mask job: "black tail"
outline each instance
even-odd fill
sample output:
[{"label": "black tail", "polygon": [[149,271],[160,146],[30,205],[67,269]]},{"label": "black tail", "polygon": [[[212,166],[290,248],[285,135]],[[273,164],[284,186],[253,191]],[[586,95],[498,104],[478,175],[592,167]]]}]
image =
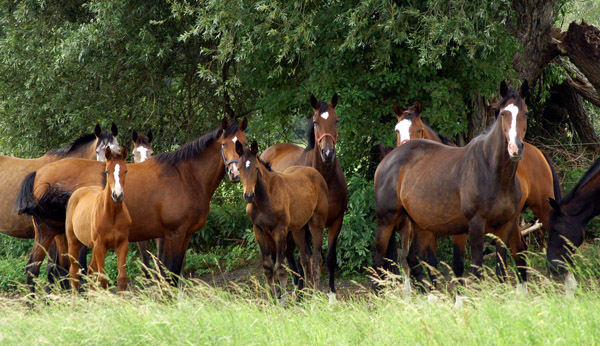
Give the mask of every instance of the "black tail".
[{"label": "black tail", "polygon": [[553,165],[552,161],[545,152],[542,151],[542,153],[547,162],[550,167],[552,174],[553,181],[554,197],[555,200],[560,201],[562,198],[562,193],[560,184],[558,176]]},{"label": "black tail", "polygon": [[25,177],[21,185],[17,198],[15,208],[19,215],[24,214],[33,215],[37,207],[37,203],[33,197],[33,188],[36,175],[36,172],[32,172]]}]

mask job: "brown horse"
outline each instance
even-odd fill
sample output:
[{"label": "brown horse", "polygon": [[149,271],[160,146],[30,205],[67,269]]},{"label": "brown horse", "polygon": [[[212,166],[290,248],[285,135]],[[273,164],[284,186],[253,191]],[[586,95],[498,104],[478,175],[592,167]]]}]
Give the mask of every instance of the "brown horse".
[{"label": "brown horse", "polygon": [[[549,232],[549,219],[550,205],[546,202],[550,198],[560,198],[561,194],[560,184],[557,175],[549,158],[536,147],[524,141],[523,159],[519,162],[516,173],[521,189],[521,200],[519,204],[521,210],[528,206],[542,224],[542,232]],[[398,121],[395,127],[398,146],[412,139],[422,138],[453,146],[455,146],[447,137],[437,133],[426,124],[421,116],[421,103],[417,101],[414,105],[403,111],[398,103],[394,103],[394,111],[398,117]],[[461,277],[464,270],[464,254],[466,242],[466,234],[453,236],[454,251],[453,268],[456,275]],[[428,251],[427,262],[434,267],[437,263],[434,257],[437,244],[436,236],[432,236]],[[524,248],[523,240],[519,232],[514,232],[510,242],[519,248]],[[398,246],[394,241],[391,251],[393,252],[393,246]]]},{"label": "brown horse", "polygon": [[[293,144],[283,143],[272,146],[263,152],[261,159],[269,164],[274,171],[281,172],[291,166],[297,165],[313,167],[321,173],[327,183],[329,194],[328,200],[329,208],[326,226],[328,230],[328,251],[326,259],[329,273],[329,279],[330,299],[335,299],[335,270],[337,263],[337,257],[336,253],[338,236],[342,227],[344,214],[347,208],[348,196],[347,186],[343,171],[335,152],[335,148],[338,138],[337,128],[338,118],[336,111],[338,96],[334,94],[329,105],[323,101],[318,101],[312,94],[310,100],[313,112],[307,127],[307,139],[308,143],[305,149]],[[289,242],[287,256],[291,269],[296,270],[295,260],[293,256],[294,242]]]},{"label": "brown horse", "polygon": [[125,161],[127,156],[127,150],[124,146],[120,152],[113,152],[108,148],[105,154],[106,161],[105,168],[105,175],[106,183],[104,188],[96,186],[83,187],[76,190],[69,199],[66,212],[66,222],[65,226],[69,249],[71,286],[76,292],[79,287],[79,264],[76,260],[83,245],[92,248],[92,259],[89,272],[98,276],[98,280],[103,288],[107,288],[108,282],[105,272],[105,258],[109,249],[115,249],[118,269],[117,286],[119,291],[127,290],[127,282],[126,263],[128,248],[128,234],[132,221],[127,208],[123,200],[124,195],[123,191],[127,169]]},{"label": "brown horse", "polygon": [[[477,137],[466,146],[461,148],[447,146],[427,140],[415,140],[405,143],[386,156],[377,169],[375,176],[376,209],[378,224],[373,263],[377,271],[382,267],[389,240],[396,225],[402,229],[402,255],[401,262],[406,281],[409,288],[409,248],[422,255],[430,241],[431,235],[454,235],[469,233],[476,277],[482,275],[484,233],[489,232],[496,234],[503,243],[507,243],[514,232],[518,232],[519,203],[521,199],[519,184],[516,175],[517,165],[523,154],[523,138],[527,127],[525,98],[528,92],[528,83],[524,82],[520,94],[506,86],[504,81],[501,85],[502,100],[499,105],[499,115],[489,131]],[[506,249],[497,241],[497,272],[501,277],[505,277]],[[526,281],[526,271],[522,266],[525,262],[521,248],[511,247],[519,266],[520,278]]]},{"label": "brown horse", "polygon": [[[238,141],[246,143],[244,131],[248,123],[245,118],[239,126],[236,122],[230,124],[224,119],[220,127],[172,152],[159,154],[141,163],[128,165],[128,183],[124,188],[125,198],[132,220],[128,241],[134,242],[165,237],[164,250],[160,260],[171,273],[177,274],[181,272],[184,255],[193,233],[203,227],[208,215],[210,199],[224,176],[226,168],[223,159],[222,153],[229,159],[238,158],[234,145]],[[102,186],[104,167],[102,163],[85,160],[67,159],[44,166],[30,179],[23,182],[22,191],[26,192],[21,198],[28,207],[19,210],[33,216],[42,240],[36,244],[30,258],[31,265],[28,270],[27,283],[31,284],[33,279],[39,272],[39,264],[45,256],[44,250],[55,235],[64,233],[65,210],[68,198],[78,188],[86,186]],[[80,258],[79,262],[83,266],[86,259]]]},{"label": "brown horse", "polygon": [[[151,129],[149,129],[146,134],[140,134],[135,130],[132,131],[132,154],[134,163],[141,163],[152,157],[153,151],[152,140],[153,142],[153,134]],[[150,240],[137,242],[142,263],[142,271],[147,279],[151,277],[148,267],[150,267],[149,248]],[[164,240],[165,239],[160,238],[156,240],[157,252],[160,253]]]},{"label": "brown horse", "polygon": [[[312,167],[298,166],[291,166],[282,173],[273,172],[264,162],[257,158],[258,149],[256,141],[253,141],[249,150],[240,143],[236,143],[236,149],[241,161],[240,175],[247,204],[246,211],[253,224],[254,235],[261,249],[261,261],[267,281],[273,292],[280,300],[285,293],[288,274],[283,265],[289,233],[291,233],[295,244],[298,245],[300,262],[304,270],[305,277],[310,278],[314,287],[318,290],[322,259],[321,255],[324,229],[328,211],[328,194],[327,185],[321,174]],[[305,233],[307,228],[311,235],[313,248],[311,260],[308,259],[310,250],[305,240]],[[274,279],[274,268],[281,291],[276,294]]]},{"label": "brown horse", "polygon": [[[49,163],[62,159],[71,157],[95,160],[99,154],[103,155],[106,147],[118,145],[117,139],[118,129],[113,122],[111,131],[103,130],[98,123],[92,133],[83,135],[63,148],[51,150],[41,157],[33,159],[24,159],[5,156],[0,156],[0,190],[2,194],[0,198],[0,232],[14,237],[30,239],[35,237],[38,242],[33,225],[29,217],[17,213],[14,207],[14,203],[19,193],[19,184],[31,173]],[[47,268],[49,281],[53,283],[55,278],[66,275],[66,268],[68,268],[68,258],[58,255],[61,253],[66,255],[67,249],[66,237],[62,236],[56,238],[56,240],[48,250],[51,260]]]}]

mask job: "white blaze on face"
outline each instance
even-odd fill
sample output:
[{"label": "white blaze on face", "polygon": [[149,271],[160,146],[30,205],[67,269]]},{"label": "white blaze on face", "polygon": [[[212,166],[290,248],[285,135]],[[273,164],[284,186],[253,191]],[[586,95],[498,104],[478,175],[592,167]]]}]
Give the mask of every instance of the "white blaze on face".
[{"label": "white blaze on face", "polygon": [[235,143],[238,139],[237,140],[237,136],[234,136],[234,138],[232,140],[233,143],[235,144]]},{"label": "white blaze on face", "polygon": [[139,147],[136,149],[139,154],[139,163],[144,162],[148,157],[148,149],[145,147]]},{"label": "white blaze on face", "polygon": [[251,163],[248,159],[245,164],[247,169],[250,167]]},{"label": "white blaze on face", "polygon": [[115,165],[114,174],[113,172],[115,181],[114,192],[117,196],[118,195],[122,194],[122,188],[119,177],[120,167],[119,163]]},{"label": "white blaze on face", "polygon": [[327,120],[329,116],[329,113],[328,112],[324,112],[320,115],[323,119]]},{"label": "white blaze on face", "polygon": [[513,155],[518,153],[518,148],[516,143],[517,129],[517,118],[519,111],[518,107],[511,103],[503,109],[511,114],[511,124],[508,133],[509,138],[508,149],[509,155]]},{"label": "white blaze on face", "polygon": [[400,143],[410,140],[410,131],[409,131],[412,124],[412,120],[405,119],[401,121],[395,126],[395,131],[399,132],[400,138]]}]

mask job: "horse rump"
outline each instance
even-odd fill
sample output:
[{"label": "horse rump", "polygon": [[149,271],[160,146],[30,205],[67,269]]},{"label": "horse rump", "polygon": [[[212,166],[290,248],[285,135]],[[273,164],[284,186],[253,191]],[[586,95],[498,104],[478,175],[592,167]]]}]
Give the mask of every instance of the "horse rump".
[{"label": "horse rump", "polygon": [[40,220],[50,220],[64,222],[66,217],[66,207],[72,192],[63,190],[55,187],[49,187],[38,200],[34,199],[33,188],[36,175],[36,171],[26,176],[21,185],[17,198],[16,205],[16,209],[19,215],[26,214],[34,217]]}]

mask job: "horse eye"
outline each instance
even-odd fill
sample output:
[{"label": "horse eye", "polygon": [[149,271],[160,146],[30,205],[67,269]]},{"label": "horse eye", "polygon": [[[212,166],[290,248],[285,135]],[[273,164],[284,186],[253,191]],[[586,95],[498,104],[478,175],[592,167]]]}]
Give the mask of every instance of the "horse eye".
[{"label": "horse eye", "polygon": [[106,170],[103,172],[106,174],[108,174],[108,171]]}]

